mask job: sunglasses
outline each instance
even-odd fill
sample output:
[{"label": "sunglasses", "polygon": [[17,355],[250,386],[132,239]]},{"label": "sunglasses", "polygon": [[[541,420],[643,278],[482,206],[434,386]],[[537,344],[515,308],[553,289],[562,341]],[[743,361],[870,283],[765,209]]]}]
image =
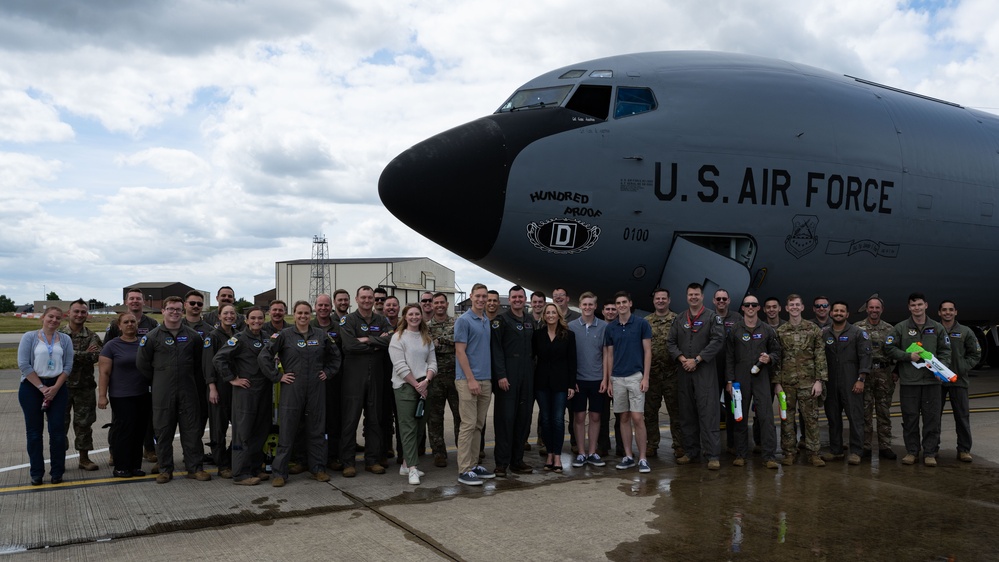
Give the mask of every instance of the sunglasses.
[{"label": "sunglasses", "polygon": [[727,297],[715,297],[714,300],[717,301],[724,302],[729,300],[729,298]]},{"label": "sunglasses", "polygon": [[814,305],[814,308],[819,308],[823,309],[828,308],[831,306],[827,303],[825,304],[818,304]]},{"label": "sunglasses", "polygon": [[193,301],[188,301],[186,304],[189,306],[200,306],[198,307],[204,306],[203,302]]},{"label": "sunglasses", "polygon": [[387,298],[388,297],[377,297],[373,300],[376,302],[385,302]]},{"label": "sunglasses", "polygon": [[745,302],[740,306],[744,307],[751,308],[759,307],[761,305],[757,302]]},{"label": "sunglasses", "polygon": [[420,303],[431,303],[432,301],[432,299],[421,299]]}]

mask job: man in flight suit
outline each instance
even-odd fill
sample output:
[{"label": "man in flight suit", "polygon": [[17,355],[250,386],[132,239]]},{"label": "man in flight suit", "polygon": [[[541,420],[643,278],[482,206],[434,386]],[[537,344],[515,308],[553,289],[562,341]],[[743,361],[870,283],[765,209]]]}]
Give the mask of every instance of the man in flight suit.
[{"label": "man in flight suit", "polygon": [[203,341],[196,331],[182,323],[183,302],[180,297],[171,296],[164,299],[162,312],[165,321],[140,339],[136,362],[138,370],[152,383],[153,422],[156,435],[156,453],[160,464],[156,483],[166,483],[172,479],[174,470],[173,449],[173,438],[178,425],[188,478],[204,481],[211,480],[211,476],[203,470],[204,449],[202,442],[203,427],[200,423],[200,390],[203,386],[202,355]]},{"label": "man in flight suit", "polygon": [[532,473],[532,467],[524,463],[524,444],[529,436],[534,404],[534,366],[532,357],[533,319],[525,314],[526,292],[521,286],[515,284],[508,293],[509,309],[497,315],[492,321],[491,337],[492,379],[494,387],[495,475],[506,476],[507,468],[518,474]]},{"label": "man in flight suit", "polygon": [[[900,398],[902,417],[903,437],[907,453],[900,462],[907,465],[914,465],[922,447],[924,465],[934,468],[937,464],[936,458],[939,448],[942,395],[941,382],[929,369],[913,365],[923,361],[918,352],[906,351],[911,344],[919,342],[924,350],[931,353],[944,364],[949,364],[951,360],[950,341],[945,327],[926,316],[927,302],[923,293],[911,293],[908,299],[908,308],[911,314],[910,318],[895,325],[885,342],[888,355],[899,362]],[[923,424],[922,433],[920,436],[920,417]]]},{"label": "man in flight suit", "polygon": [[773,421],[773,393],[771,385],[773,377],[772,367],[780,359],[780,344],[775,331],[769,324],[761,320],[758,315],[760,304],[756,295],[746,295],[741,305],[745,317],[733,326],[726,345],[726,392],[734,399],[734,383],[739,383],[741,390],[741,421],[731,420],[734,425],[736,456],[733,466],[743,466],[750,452],[748,426],[751,410],[751,402],[754,403],[758,415],[753,425],[761,424],[761,435],[763,459],[767,468],[776,469],[776,439]]},{"label": "man in flight suit", "polygon": [[678,464],[688,464],[702,454],[706,457],[708,470],[720,469],[720,445],[719,434],[720,412],[718,405],[719,389],[715,359],[724,347],[724,324],[718,321],[715,314],[703,306],[703,287],[697,283],[691,283],[687,288],[688,310],[681,314],[672,325],[667,341],[670,354],[680,364],[679,379],[679,397],[684,438],[685,455],[677,459]]},{"label": "man in flight suit", "polygon": [[826,461],[843,459],[843,424],[842,417],[845,409],[850,428],[848,464],[859,465],[863,448],[863,395],[866,379],[870,372],[871,348],[868,333],[848,322],[849,308],[846,302],[836,300],[831,307],[832,324],[822,330],[828,370],[828,382],[825,409],[829,427],[830,452],[822,457]]}]

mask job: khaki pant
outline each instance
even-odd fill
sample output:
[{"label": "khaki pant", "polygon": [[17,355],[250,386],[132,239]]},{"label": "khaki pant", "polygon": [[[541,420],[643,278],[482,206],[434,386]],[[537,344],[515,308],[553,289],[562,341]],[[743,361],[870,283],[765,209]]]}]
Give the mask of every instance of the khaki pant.
[{"label": "khaki pant", "polygon": [[459,399],[459,410],[461,421],[457,446],[457,457],[459,473],[471,471],[478,463],[480,448],[481,433],[485,423],[491,397],[491,381],[487,380],[479,381],[480,393],[474,397],[469,391],[467,380],[456,380],[455,384]]}]

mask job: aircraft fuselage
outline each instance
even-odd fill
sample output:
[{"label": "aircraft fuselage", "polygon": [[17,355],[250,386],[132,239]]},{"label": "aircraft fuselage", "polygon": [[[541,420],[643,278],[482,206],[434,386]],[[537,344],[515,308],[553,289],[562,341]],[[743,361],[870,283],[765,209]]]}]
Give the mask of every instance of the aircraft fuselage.
[{"label": "aircraft fuselage", "polygon": [[[747,290],[783,298],[790,293],[847,300],[855,311],[870,294],[878,292],[887,304],[886,318],[902,318],[909,292],[924,291],[933,305],[942,297],[956,300],[963,319],[999,319],[999,303],[980,295],[996,274],[996,211],[999,182],[999,118],[953,104],[801,65],[749,56],[700,52],[663,52],[610,57],[558,69],[528,82],[495,114],[448,131],[413,147],[389,163],[380,181],[380,194],[388,209],[418,231],[489,270],[531,288],[566,287],[574,297],[587,289],[607,298],[620,289],[632,292],[638,307],[651,308],[651,289],[661,285],[671,290],[674,311],[684,308],[685,286],[691,282],[728,289],[737,300]],[[416,195],[448,199],[454,228],[430,225],[407,209]]]}]

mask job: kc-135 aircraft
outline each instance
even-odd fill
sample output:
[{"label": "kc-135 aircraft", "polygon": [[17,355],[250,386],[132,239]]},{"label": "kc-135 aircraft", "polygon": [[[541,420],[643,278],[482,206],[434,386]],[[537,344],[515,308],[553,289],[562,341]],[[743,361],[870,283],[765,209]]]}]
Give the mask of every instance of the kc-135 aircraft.
[{"label": "kc-135 aircraft", "polygon": [[[587,289],[607,298],[620,289],[632,292],[637,307],[651,309],[651,290],[659,285],[671,290],[674,311],[684,308],[687,283],[702,282],[708,294],[723,286],[737,299],[748,289],[762,296],[801,293],[808,304],[816,294],[847,300],[855,311],[874,292],[886,300],[886,319],[904,319],[909,292],[925,292],[933,308],[943,297],[955,300],[964,324],[994,325],[999,318],[999,303],[989,286],[998,279],[999,191],[999,117],[960,105],[804,65],[753,56],[712,52],[655,52],[609,57],[571,65],[539,76],[520,88],[492,114],[436,135],[403,152],[388,164],[379,180],[379,195],[389,211],[419,233],[490,271],[531,288],[565,287],[574,296]],[[999,356],[993,337],[990,348],[990,360]]]}]

